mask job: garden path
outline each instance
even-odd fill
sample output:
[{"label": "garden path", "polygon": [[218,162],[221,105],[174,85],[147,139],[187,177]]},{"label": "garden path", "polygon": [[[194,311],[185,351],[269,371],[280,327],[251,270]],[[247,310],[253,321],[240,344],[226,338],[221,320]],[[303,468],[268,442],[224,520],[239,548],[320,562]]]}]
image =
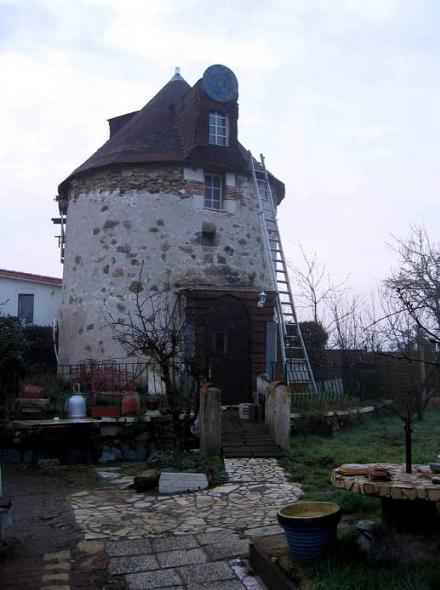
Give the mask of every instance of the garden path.
[{"label": "garden path", "polygon": [[274,534],[280,532],[276,519],[276,513],[280,506],[294,502],[303,494],[298,484],[288,482],[286,475],[275,459],[225,459],[225,465],[230,482],[208,490],[171,496],[139,494],[128,488],[133,478],[122,478],[114,471],[108,471],[106,477],[110,479],[110,486],[72,494],[70,499],[77,524],[84,534],[84,539],[91,543],[104,542],[109,556],[109,571],[113,577],[124,581],[131,590],[139,588],[204,588],[219,589],[259,588],[258,584],[249,578],[240,581],[245,575],[238,564],[230,560],[247,556],[248,537],[255,535]]},{"label": "garden path", "polygon": [[132,477],[119,478],[117,472],[107,471],[110,485],[89,491],[85,490],[72,494],[70,499],[77,525],[83,531],[85,540],[112,539],[131,539],[168,534],[208,533],[226,529],[248,535],[258,534],[260,529],[276,530],[276,512],[281,505],[295,501],[303,494],[298,484],[287,482],[287,476],[275,459],[225,459],[225,465],[229,478],[229,482],[211,489],[171,496],[140,494],[127,488],[133,481]]}]

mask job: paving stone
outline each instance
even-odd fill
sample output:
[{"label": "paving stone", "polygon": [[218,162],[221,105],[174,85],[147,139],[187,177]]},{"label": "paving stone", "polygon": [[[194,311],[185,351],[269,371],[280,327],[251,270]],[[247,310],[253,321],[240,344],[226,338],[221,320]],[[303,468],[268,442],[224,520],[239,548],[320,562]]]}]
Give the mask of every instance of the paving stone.
[{"label": "paving stone", "polygon": [[93,555],[100,552],[104,550],[104,544],[100,542],[88,541],[82,541],[77,544],[77,546],[78,550],[89,555]]},{"label": "paving stone", "polygon": [[70,561],[66,561],[64,562],[49,562],[45,563],[44,568],[45,573],[60,571],[67,571],[71,569],[71,565]]},{"label": "paving stone", "polygon": [[227,563],[223,562],[213,562],[215,563],[210,563],[180,567],[176,569],[186,583],[200,583],[234,578],[235,574]]},{"label": "paving stone", "polygon": [[157,559],[152,555],[139,555],[137,556],[133,556],[115,557],[110,560],[109,569],[110,574],[124,574],[158,569],[159,565]]},{"label": "paving stone", "polygon": [[[238,483],[186,494],[171,496],[152,495],[140,497],[133,492],[123,490],[119,483],[126,480],[121,477],[102,488],[73,494],[71,499],[76,521],[83,534],[84,540],[115,541],[119,538],[125,540],[172,535],[177,538],[193,535],[193,541],[178,541],[160,540],[157,550],[162,551],[196,548],[200,545],[196,535],[221,531],[224,536],[200,539],[203,544],[226,542],[229,538],[227,530],[231,533],[248,535],[272,532],[271,527],[276,527],[276,512],[280,506],[294,502],[302,493],[297,484],[288,482],[284,472],[275,459],[238,459],[225,461],[227,469]],[[148,548],[116,550],[113,556],[149,554]],[[109,467],[103,471],[112,471]]]},{"label": "paving stone", "polygon": [[248,555],[249,551],[249,543],[247,539],[243,540],[238,539],[221,543],[217,543],[212,545],[205,545],[204,548],[210,560],[214,561],[224,559],[230,557],[244,557]]},{"label": "paving stone", "polygon": [[184,549],[189,549],[194,548],[199,546],[197,541],[194,536],[190,535],[181,535],[177,536],[171,536],[154,540],[152,541],[154,549],[157,552],[173,550]]},{"label": "paving stone", "polygon": [[54,553],[48,553],[44,555],[44,561],[61,560],[66,560],[70,559],[71,555],[71,551],[69,550],[64,550],[66,551],[62,551]]},{"label": "paving stone", "polygon": [[42,583],[47,583],[68,582],[69,576],[67,573],[59,573],[49,572],[51,573],[44,574],[42,577]]},{"label": "paving stone", "polygon": [[152,552],[151,542],[147,539],[141,539],[137,540],[126,540],[117,542],[113,542],[107,543],[105,547],[107,554],[111,557],[148,554]]},{"label": "paving stone", "polygon": [[202,549],[196,548],[197,549],[178,550],[162,552],[157,555],[157,558],[162,568],[182,566],[186,565],[206,563],[208,561],[206,555]]},{"label": "paving stone", "polygon": [[222,580],[220,581],[208,582],[201,584],[188,584],[187,587],[188,590],[207,590],[205,589],[214,590],[244,590],[246,587],[241,581],[237,580]]},{"label": "paving stone", "polygon": [[246,536],[250,537],[255,536],[268,536],[276,534],[280,534],[283,533],[283,529],[278,525],[269,525],[269,526],[250,528],[245,531]]},{"label": "paving stone", "polygon": [[184,492],[192,492],[208,488],[208,480],[206,474],[196,473],[180,473],[162,472],[159,479],[159,493],[164,494],[172,494]]},{"label": "paving stone", "polygon": [[229,541],[233,542],[238,539],[237,535],[231,530],[222,530],[218,532],[214,532],[198,534],[197,533],[196,537],[200,544],[204,545],[208,544],[221,543]]},{"label": "paving stone", "polygon": [[130,590],[151,590],[172,587],[177,590],[176,586],[182,589],[181,580],[177,573],[174,569],[166,569],[164,570],[147,572],[127,575],[125,576],[125,580],[129,589]]}]

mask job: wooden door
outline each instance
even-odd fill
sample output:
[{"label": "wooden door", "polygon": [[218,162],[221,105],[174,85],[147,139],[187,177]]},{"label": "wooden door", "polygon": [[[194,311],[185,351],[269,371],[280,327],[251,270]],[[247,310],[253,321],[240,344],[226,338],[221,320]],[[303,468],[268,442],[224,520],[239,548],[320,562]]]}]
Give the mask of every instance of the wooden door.
[{"label": "wooden door", "polygon": [[222,401],[224,405],[233,405],[243,402],[251,401],[252,394],[250,384],[250,320],[245,306],[237,299],[233,297],[225,296],[213,302],[210,306],[207,327],[208,346],[210,350],[210,372],[209,379],[219,386],[222,391]]}]

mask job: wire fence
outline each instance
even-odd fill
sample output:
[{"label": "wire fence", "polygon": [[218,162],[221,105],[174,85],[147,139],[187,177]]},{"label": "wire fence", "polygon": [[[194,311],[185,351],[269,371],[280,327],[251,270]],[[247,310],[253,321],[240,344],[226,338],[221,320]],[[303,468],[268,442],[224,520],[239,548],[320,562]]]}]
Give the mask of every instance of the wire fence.
[{"label": "wire fence", "polygon": [[[58,365],[57,376],[62,391],[70,391],[78,384],[82,393],[96,393],[119,394],[125,391],[141,391],[150,396],[159,396],[165,394],[165,386],[161,370],[158,364],[149,362],[138,363],[124,363],[112,361],[86,361],[73,365]],[[182,380],[185,372],[184,367],[174,363],[170,366],[170,378],[175,381]]]},{"label": "wire fence", "polygon": [[[397,399],[422,389],[435,396],[440,393],[440,363],[426,364],[395,354],[381,354],[363,351],[344,351],[326,350],[317,355],[312,354],[312,368],[318,392],[313,393],[304,365],[288,363],[284,371],[284,377],[290,386],[295,402],[299,404],[304,403],[312,399],[329,403],[352,398],[363,400],[371,400],[381,398]],[[274,366],[270,378],[276,378],[276,367]]]}]

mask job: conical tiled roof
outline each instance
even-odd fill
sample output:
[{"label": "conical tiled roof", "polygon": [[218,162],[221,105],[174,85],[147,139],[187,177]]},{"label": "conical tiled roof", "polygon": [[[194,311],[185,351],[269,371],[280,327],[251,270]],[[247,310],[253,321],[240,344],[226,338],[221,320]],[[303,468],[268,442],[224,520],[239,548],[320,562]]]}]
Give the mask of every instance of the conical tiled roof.
[{"label": "conical tiled roof", "polygon": [[200,80],[192,88],[178,73],[139,111],[120,116],[110,120],[111,136],[93,155],[71,173],[59,186],[60,195],[65,198],[70,180],[74,177],[98,168],[126,164],[187,162],[189,165],[219,167],[223,169],[234,169],[249,170],[249,155],[237,140],[228,147],[188,143],[188,127],[182,114],[184,109],[192,122],[188,125],[197,125],[192,115],[197,111],[200,98]]},{"label": "conical tiled roof", "polygon": [[171,80],[139,111],[134,116],[85,162],[74,171],[71,176],[88,170],[113,164],[166,161],[179,161],[184,157],[176,122],[176,108],[181,102],[186,93],[192,88],[183,78]]}]

